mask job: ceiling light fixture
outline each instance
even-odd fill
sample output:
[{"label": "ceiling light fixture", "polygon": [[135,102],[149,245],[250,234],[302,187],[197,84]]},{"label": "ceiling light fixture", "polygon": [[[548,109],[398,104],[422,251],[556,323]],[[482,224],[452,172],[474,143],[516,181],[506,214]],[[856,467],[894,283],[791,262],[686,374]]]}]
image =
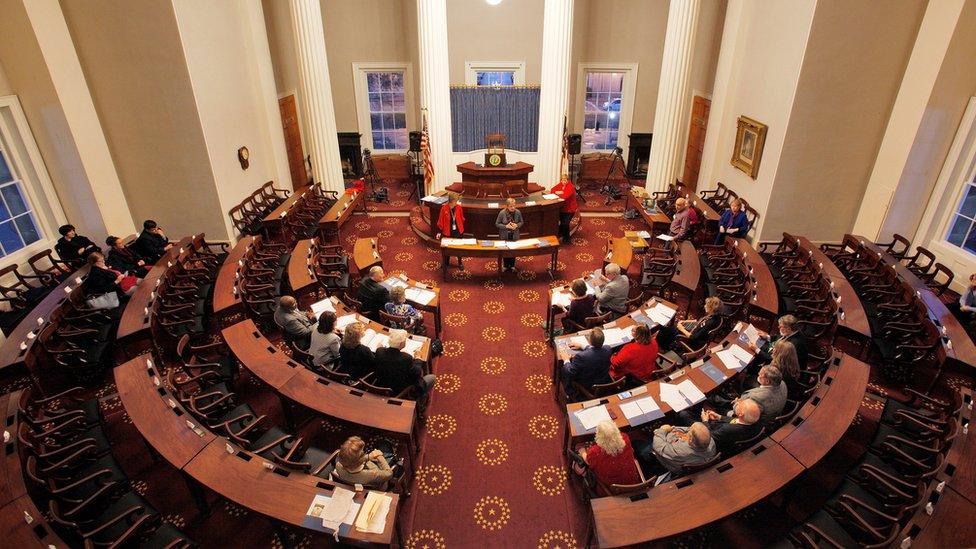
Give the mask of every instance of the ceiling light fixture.
[{"label": "ceiling light fixture", "polygon": [[486,0],[487,4],[492,5],[490,6],[495,6],[500,4],[502,0]]}]

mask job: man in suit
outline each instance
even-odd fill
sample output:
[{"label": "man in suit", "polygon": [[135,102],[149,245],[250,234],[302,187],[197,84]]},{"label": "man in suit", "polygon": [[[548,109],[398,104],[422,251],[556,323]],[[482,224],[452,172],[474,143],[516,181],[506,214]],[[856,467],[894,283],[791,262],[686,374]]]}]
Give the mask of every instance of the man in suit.
[{"label": "man in suit", "polygon": [[384,308],[387,302],[391,301],[389,289],[380,283],[385,279],[385,274],[383,268],[379,266],[373,266],[369,271],[367,276],[360,281],[357,298],[361,305],[362,309],[360,312],[367,317],[375,319],[379,310]]},{"label": "man in suit", "polygon": [[90,253],[94,252],[99,252],[102,250],[85,236],[78,235],[74,226],[69,224],[59,227],[58,231],[62,235],[55,245],[55,249],[62,260],[73,265],[75,268],[82,266]]},{"label": "man in suit", "polygon": [[[764,424],[768,423],[777,417],[783,410],[787,401],[788,391],[781,372],[778,367],[769,364],[761,369],[758,376],[759,386],[744,392],[738,398],[731,402],[732,408],[739,401],[743,399],[752,399],[760,406],[761,412],[759,423]],[[730,417],[734,414],[731,408],[726,415]]]},{"label": "man in suit", "polygon": [[733,416],[723,416],[713,410],[702,410],[701,419],[707,426],[719,452],[725,457],[729,457],[736,444],[753,438],[761,431],[762,426],[759,422],[761,411],[759,404],[751,398],[740,398],[732,407]]},{"label": "man in suit", "polygon": [[575,343],[568,345],[572,349],[583,349],[562,366],[562,376],[567,396],[574,399],[579,396],[572,385],[574,381],[582,386],[589,388],[597,384],[609,383],[611,379],[609,375],[610,360],[613,350],[604,346],[605,337],[602,329],[597,327],[591,330],[586,337],[589,345],[584,347]]},{"label": "man in suit", "polygon": [[660,471],[662,466],[672,478],[680,475],[684,466],[700,465],[709,461],[717,455],[716,445],[706,425],[697,421],[689,427],[677,427],[665,424],[655,430],[651,442],[640,440],[633,443],[636,455],[641,463],[650,471]]},{"label": "man in suit", "polygon": [[410,386],[415,386],[419,390],[418,403],[422,401],[432,388],[436,380],[433,374],[423,375],[423,363],[403,351],[408,335],[405,330],[396,329],[390,331],[388,347],[377,349],[375,355],[375,367],[376,377],[374,383],[379,386],[390,388],[395,396]]},{"label": "man in suit", "polygon": [[[524,224],[521,212],[516,207],[516,201],[512,198],[507,198],[505,207],[501,210],[496,218],[496,227],[499,231],[499,237],[501,240],[514,241],[519,240],[520,227]],[[506,272],[514,272],[516,259],[513,257],[507,257],[503,259],[503,265]]]},{"label": "man in suit", "polygon": [[629,294],[629,280],[627,276],[621,273],[621,266],[609,262],[604,269],[604,275],[600,275],[597,283],[602,283],[596,290],[596,296],[599,314],[604,314],[611,310],[618,316],[626,314],[626,304]]},{"label": "man in suit", "polygon": [[168,250],[172,248],[173,244],[169,242],[162,230],[154,220],[145,220],[143,230],[136,241],[134,246],[139,255],[146,259],[148,263],[156,263]]},{"label": "man in suit", "polygon": [[280,298],[273,316],[276,323],[288,339],[295,340],[303,349],[308,348],[311,333],[315,325],[315,316],[311,311],[305,312],[298,310],[297,301],[294,297],[285,295]]},{"label": "man in suit", "polygon": [[805,368],[808,357],[808,342],[806,336],[798,330],[797,319],[792,315],[784,315],[778,319],[778,325],[779,335],[770,337],[767,333],[759,331],[759,336],[768,342],[758,349],[754,344],[750,344],[750,350],[756,354],[746,369],[753,372],[760,366],[768,364],[772,361],[772,349],[774,344],[782,338],[793,344],[796,351],[800,369]]}]

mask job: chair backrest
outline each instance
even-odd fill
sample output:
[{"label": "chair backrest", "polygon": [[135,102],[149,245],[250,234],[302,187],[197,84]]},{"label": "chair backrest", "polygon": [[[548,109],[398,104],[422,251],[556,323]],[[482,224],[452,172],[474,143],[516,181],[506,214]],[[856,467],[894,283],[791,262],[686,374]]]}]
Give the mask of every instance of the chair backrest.
[{"label": "chair backrest", "polygon": [[368,382],[365,378],[359,381],[361,387],[373,394],[386,397],[393,396],[393,392],[391,388],[383,387],[375,385]]},{"label": "chair backrest", "polygon": [[521,180],[511,180],[504,183],[505,194],[510,197],[527,196],[525,182]]},{"label": "chair backrest", "polygon": [[407,329],[413,324],[413,319],[408,316],[395,315],[388,313],[385,310],[381,309],[378,311],[379,315],[380,323],[391,328]]},{"label": "chair backrest", "polygon": [[504,197],[505,187],[504,183],[497,183],[481,182],[478,186],[478,196],[483,198],[486,197],[495,197],[502,198]]},{"label": "chair backrest", "polygon": [[[943,264],[936,261],[934,270],[929,277],[928,285],[940,296],[948,289],[954,277],[954,273]],[[945,275],[946,280],[942,282],[938,281],[939,274]]]},{"label": "chair backrest", "polygon": [[723,458],[720,454],[716,454],[714,457],[707,461],[699,464],[687,464],[682,466],[682,470],[680,476],[684,476],[690,474],[710,468],[722,460]]},{"label": "chair backrest", "polygon": [[610,321],[615,312],[609,311],[601,315],[590,317],[585,318],[584,322],[587,329],[596,327],[601,326],[606,323]]},{"label": "chair backrest", "polygon": [[621,377],[621,378],[610,383],[592,385],[591,393],[594,397],[607,396],[605,395],[615,394],[625,389],[629,381],[627,377]]},{"label": "chair backrest", "polygon": [[646,492],[654,487],[658,479],[657,475],[652,477],[640,483],[627,485],[621,484],[612,484],[607,487],[610,494],[614,496],[627,496],[641,494]]}]

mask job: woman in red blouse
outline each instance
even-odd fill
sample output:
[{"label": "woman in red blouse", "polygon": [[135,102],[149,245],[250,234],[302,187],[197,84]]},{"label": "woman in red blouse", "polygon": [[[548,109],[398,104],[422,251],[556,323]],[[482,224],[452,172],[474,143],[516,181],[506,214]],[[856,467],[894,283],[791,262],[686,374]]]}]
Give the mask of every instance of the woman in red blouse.
[{"label": "woman in red blouse", "polygon": [[455,238],[460,238],[464,232],[464,218],[463,209],[458,202],[458,195],[454,193],[449,193],[447,203],[442,205],[438,216],[437,225],[437,233],[436,238],[439,239],[443,236]]},{"label": "woman in red blouse", "polygon": [[559,183],[552,188],[550,192],[557,195],[564,200],[560,210],[559,227],[559,235],[560,239],[563,244],[571,244],[570,225],[572,219],[578,209],[578,205],[575,186],[569,181],[567,176],[563,175]]},{"label": "woman in red blouse", "polygon": [[610,375],[612,379],[617,380],[629,374],[643,381],[650,381],[653,373],[658,370],[656,362],[659,350],[657,342],[646,324],[638,324],[632,330],[633,341],[625,345],[615,354],[611,358]]},{"label": "woman in red blouse", "polygon": [[595,436],[596,444],[582,451],[581,455],[598,480],[605,485],[617,484],[637,484],[641,482],[635,461],[634,452],[628,436],[620,432],[613,421],[606,420],[598,424]]}]

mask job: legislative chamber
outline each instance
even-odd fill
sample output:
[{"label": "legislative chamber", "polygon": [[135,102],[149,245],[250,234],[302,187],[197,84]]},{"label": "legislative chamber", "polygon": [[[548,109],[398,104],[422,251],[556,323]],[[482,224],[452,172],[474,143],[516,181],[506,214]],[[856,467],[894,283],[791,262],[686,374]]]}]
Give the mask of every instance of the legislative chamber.
[{"label": "legislative chamber", "polygon": [[976,546],[976,438],[972,428],[976,367],[976,42],[976,0],[874,2],[863,0],[254,0],[134,2],[4,0],[0,29],[0,407],[3,412],[0,523],[4,546],[31,549],[394,547],[398,548],[948,548]]}]

